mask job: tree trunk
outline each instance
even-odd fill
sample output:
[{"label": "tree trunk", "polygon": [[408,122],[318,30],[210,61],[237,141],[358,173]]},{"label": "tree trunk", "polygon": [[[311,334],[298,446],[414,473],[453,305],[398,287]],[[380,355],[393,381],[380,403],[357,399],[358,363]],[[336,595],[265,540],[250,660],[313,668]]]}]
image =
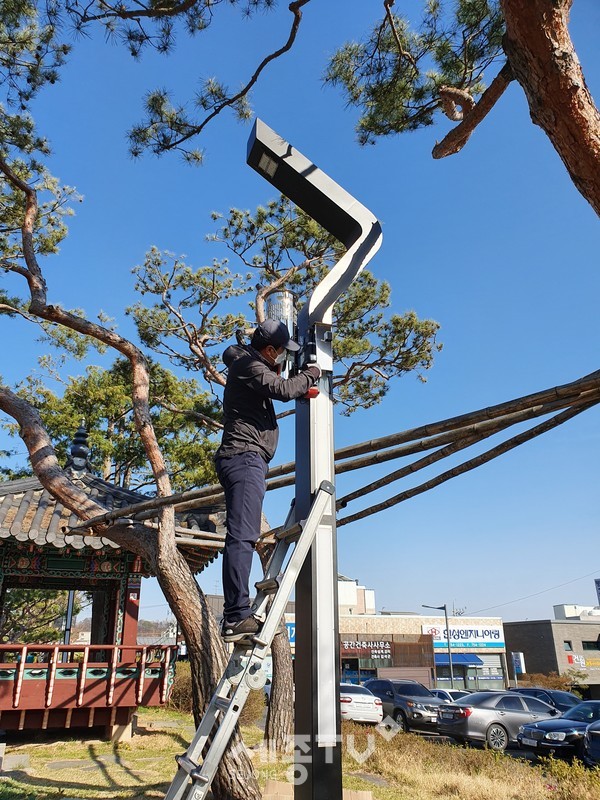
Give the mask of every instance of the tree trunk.
[{"label": "tree trunk", "polygon": [[543,129],[564,163],[574,184],[599,215],[600,213],[600,116],[585,82],[584,75],[568,31],[568,21],[572,0],[500,0],[506,22],[504,48],[514,75],[526,94],[532,121]]},{"label": "tree trunk", "polygon": [[265,727],[264,741],[269,749],[277,752],[288,753],[293,750],[294,703],[294,686],[293,669],[290,646],[285,625],[281,624],[282,631],[274,637],[271,649],[273,669],[273,677]]},{"label": "tree trunk", "polygon": [[[274,637],[271,647],[272,663],[272,683],[265,727],[264,740],[267,747],[271,751],[286,753],[293,749],[293,732],[294,718],[293,711],[294,685],[293,668],[290,645],[285,625],[282,620],[279,633]],[[274,545],[258,545],[257,549],[263,569],[267,567]],[[269,525],[263,514],[261,529],[263,533],[269,530]]]}]

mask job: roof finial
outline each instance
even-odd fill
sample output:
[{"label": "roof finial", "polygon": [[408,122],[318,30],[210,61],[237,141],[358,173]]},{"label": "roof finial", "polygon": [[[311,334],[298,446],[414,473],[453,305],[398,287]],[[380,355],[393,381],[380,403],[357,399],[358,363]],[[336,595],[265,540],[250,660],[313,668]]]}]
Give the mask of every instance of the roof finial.
[{"label": "roof finial", "polygon": [[88,444],[88,434],[85,423],[85,419],[82,419],[79,427],[75,433],[73,438],[73,442],[70,448],[70,456],[65,467],[79,472],[86,471],[91,471],[91,466],[88,460],[90,450]]}]

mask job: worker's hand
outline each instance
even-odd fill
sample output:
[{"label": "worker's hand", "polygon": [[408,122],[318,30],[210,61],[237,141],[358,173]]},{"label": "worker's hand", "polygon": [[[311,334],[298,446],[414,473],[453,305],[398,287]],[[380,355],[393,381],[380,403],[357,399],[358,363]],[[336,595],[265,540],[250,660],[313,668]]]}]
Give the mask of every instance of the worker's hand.
[{"label": "worker's hand", "polygon": [[318,365],[314,364],[303,365],[302,372],[307,372],[314,376],[315,381],[321,377],[322,371]]},{"label": "worker's hand", "polygon": [[302,372],[310,374],[313,379],[313,385],[311,386],[303,397],[308,400],[318,396],[319,390],[317,386],[315,385],[322,373],[321,368],[315,364],[309,364],[302,367]]}]

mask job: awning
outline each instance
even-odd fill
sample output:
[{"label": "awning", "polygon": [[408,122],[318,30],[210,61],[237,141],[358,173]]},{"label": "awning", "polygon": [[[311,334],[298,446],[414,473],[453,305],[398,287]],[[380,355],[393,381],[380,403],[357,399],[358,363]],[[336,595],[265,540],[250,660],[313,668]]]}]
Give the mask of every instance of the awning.
[{"label": "awning", "polygon": [[[473,654],[457,653],[452,653],[452,665],[469,665],[473,666],[482,665],[483,663],[482,659]],[[449,654],[439,654],[435,653],[435,662],[436,666],[449,666]]]}]

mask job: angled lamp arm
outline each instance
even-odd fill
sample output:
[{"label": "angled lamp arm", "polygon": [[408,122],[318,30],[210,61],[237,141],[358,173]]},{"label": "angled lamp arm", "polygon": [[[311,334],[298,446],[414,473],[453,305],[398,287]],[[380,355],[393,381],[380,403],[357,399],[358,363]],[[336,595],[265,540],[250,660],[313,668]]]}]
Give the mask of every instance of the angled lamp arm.
[{"label": "angled lamp arm", "polygon": [[331,323],[332,309],[334,304],[375,254],[381,245],[382,233],[380,224],[374,215],[338,184],[263,122],[257,118],[248,145],[247,163],[330,233],[347,247],[347,251],[317,286],[303,310],[301,316],[307,317],[298,328],[307,328],[318,322]]}]

